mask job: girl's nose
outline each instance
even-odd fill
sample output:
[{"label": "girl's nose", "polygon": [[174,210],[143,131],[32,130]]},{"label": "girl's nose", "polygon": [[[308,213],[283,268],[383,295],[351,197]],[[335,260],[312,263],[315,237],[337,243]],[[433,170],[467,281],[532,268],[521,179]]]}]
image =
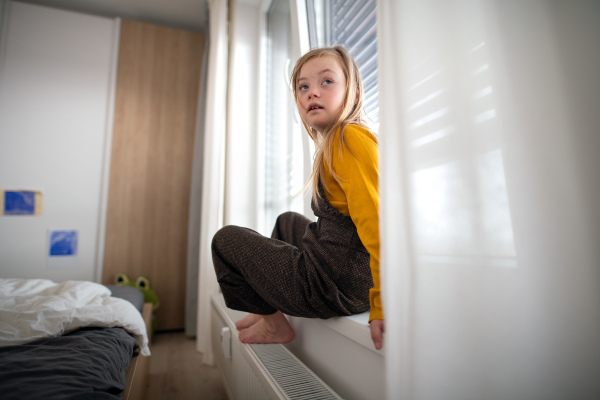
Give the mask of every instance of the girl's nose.
[{"label": "girl's nose", "polygon": [[317,89],[311,89],[308,94],[309,99],[315,97],[319,97],[320,95]]}]

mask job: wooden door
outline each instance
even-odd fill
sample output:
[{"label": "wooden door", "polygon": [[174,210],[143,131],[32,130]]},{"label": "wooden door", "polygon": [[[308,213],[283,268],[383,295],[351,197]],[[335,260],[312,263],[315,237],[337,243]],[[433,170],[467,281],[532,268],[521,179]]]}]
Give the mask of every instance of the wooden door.
[{"label": "wooden door", "polygon": [[202,34],[124,20],[121,26],[108,201],[103,277],[103,283],[113,283],[116,273],[124,272],[133,280],[142,275],[147,276],[161,303],[155,314],[157,331],[184,328],[187,241],[190,187],[199,83],[204,43]]}]

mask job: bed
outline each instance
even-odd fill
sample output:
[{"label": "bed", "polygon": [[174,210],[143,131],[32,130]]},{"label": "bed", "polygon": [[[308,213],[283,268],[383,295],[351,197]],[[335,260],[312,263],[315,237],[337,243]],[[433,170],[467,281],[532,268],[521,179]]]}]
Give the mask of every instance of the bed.
[{"label": "bed", "polygon": [[0,279],[0,391],[2,399],[122,399],[131,400],[143,396],[149,351],[148,327],[152,308],[150,304],[143,304],[143,297],[137,289],[127,287],[105,286],[91,282],[71,281],[56,283],[48,280]]}]

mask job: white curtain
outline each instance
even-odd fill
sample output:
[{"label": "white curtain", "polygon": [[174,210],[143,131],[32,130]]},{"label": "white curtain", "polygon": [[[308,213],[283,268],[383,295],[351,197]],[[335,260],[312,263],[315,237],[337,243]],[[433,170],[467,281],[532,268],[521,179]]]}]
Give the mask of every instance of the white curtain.
[{"label": "white curtain", "polygon": [[219,286],[217,282],[213,267],[211,253],[211,240],[216,232],[223,224],[224,168],[226,117],[227,69],[228,61],[227,0],[209,0],[210,17],[208,70],[207,79],[207,97],[205,119],[203,181],[200,238],[200,266],[198,288],[198,303],[197,336],[196,344],[197,350],[203,353],[203,362],[210,365],[214,365],[214,356],[211,348],[210,297],[219,291]]},{"label": "white curtain", "polygon": [[487,1],[465,0],[443,1],[378,1],[380,109],[382,276],[386,324],[386,360],[387,398],[392,399],[566,399],[600,398],[600,156],[600,1]]}]

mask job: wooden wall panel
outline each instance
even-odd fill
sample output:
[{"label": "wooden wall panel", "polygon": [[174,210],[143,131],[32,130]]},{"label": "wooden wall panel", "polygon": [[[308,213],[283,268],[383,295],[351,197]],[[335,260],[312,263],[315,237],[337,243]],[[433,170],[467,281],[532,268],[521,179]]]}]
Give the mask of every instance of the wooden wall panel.
[{"label": "wooden wall panel", "polygon": [[184,327],[186,264],[190,186],[199,84],[204,43],[202,34],[123,20],[121,28],[108,203],[103,278],[103,283],[113,283],[115,275],[120,272],[127,273],[132,280],[143,274],[148,277],[161,302],[156,314],[157,330],[179,329]]}]

